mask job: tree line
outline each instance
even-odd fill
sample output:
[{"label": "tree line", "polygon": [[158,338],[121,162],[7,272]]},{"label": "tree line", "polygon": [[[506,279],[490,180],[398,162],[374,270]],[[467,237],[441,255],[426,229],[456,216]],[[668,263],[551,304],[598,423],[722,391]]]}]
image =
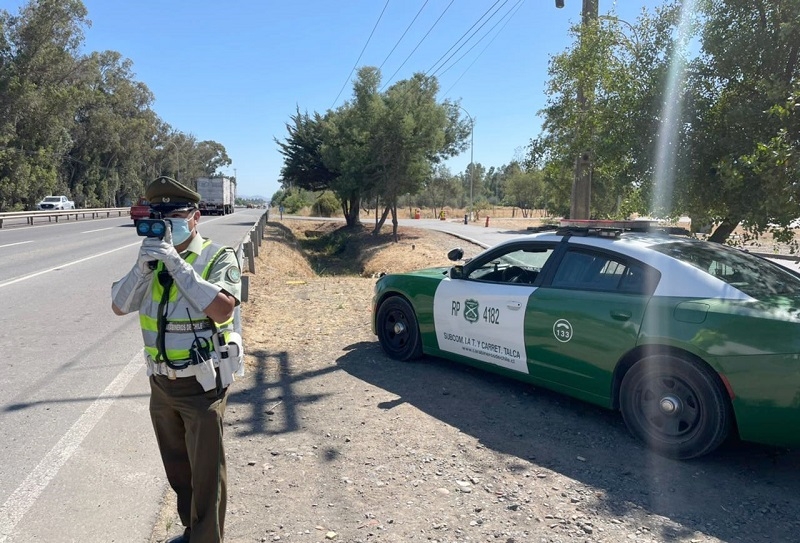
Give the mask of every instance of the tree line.
[{"label": "tree line", "polygon": [[192,135],[179,131],[161,119],[153,110],[154,96],[145,84],[134,78],[131,61],[115,51],[83,53],[84,31],[90,24],[87,10],[81,0],[31,0],[15,14],[0,9],[0,211],[31,209],[46,194],[68,195],[80,207],[114,207],[126,205],[142,194],[147,183],[160,175],[168,175],[192,186],[196,177],[220,175],[220,169],[231,164],[224,146],[214,141],[199,141]]},{"label": "tree line", "polygon": [[[772,230],[780,240],[792,237],[791,224],[800,214],[800,0],[696,0],[694,13],[682,11],[693,3],[669,0],[651,12],[644,9],[635,21],[620,20],[613,13],[573,26],[571,46],[550,60],[542,132],[532,137],[527,148],[507,164],[488,168],[476,163],[455,176],[441,164],[442,160],[464,150],[470,125],[458,116],[458,102],[436,101],[437,81],[418,74],[380,94],[373,82],[381,76],[375,68],[363,67],[355,81],[353,99],[338,109],[312,114],[297,112],[287,124],[287,137],[277,144],[284,157],[280,190],[272,201],[289,198],[295,190],[333,191],[350,223],[357,221],[354,211],[359,197],[382,203],[383,217],[396,211],[397,200],[407,197],[440,206],[466,203],[470,197],[475,210],[493,204],[545,208],[555,215],[568,216],[576,158],[586,153],[591,161],[592,188],[591,215],[596,218],[625,218],[634,213],[666,217],[691,216],[694,226],[716,225],[710,239],[723,242],[740,222],[753,233]],[[435,133],[439,139],[416,137]]]}]

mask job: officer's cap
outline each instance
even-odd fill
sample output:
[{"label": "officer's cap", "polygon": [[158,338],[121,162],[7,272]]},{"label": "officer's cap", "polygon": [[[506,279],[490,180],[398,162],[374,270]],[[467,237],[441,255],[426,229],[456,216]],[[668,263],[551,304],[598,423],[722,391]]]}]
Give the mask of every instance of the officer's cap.
[{"label": "officer's cap", "polygon": [[200,200],[200,194],[194,191],[188,187],[169,177],[165,176],[160,176],[149,185],[145,192],[145,198],[149,201],[152,208],[167,211],[173,211],[183,209],[196,208]]}]

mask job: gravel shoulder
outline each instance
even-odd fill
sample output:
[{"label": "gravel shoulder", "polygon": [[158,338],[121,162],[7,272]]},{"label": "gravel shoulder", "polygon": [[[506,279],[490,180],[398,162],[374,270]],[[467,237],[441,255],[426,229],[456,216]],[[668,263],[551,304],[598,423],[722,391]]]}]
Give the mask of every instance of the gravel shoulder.
[{"label": "gravel shoulder", "polygon": [[[336,258],[309,257],[307,237],[325,239],[340,223],[269,222],[242,314],[248,374],[232,388],[226,420],[229,496],[225,541],[232,542],[522,542],[787,542],[800,540],[800,453],[732,442],[713,455],[692,462],[677,462],[652,455],[628,434],[619,415],[541,389],[428,356],[418,363],[397,363],[384,356],[370,327],[372,290],[377,272],[448,264],[443,254],[458,243],[445,234],[401,228],[400,242],[360,237],[360,247],[336,247]],[[174,506],[168,496],[151,540],[157,543],[178,532]],[[347,266],[351,275],[333,274]],[[324,251],[325,242],[312,249]]]}]

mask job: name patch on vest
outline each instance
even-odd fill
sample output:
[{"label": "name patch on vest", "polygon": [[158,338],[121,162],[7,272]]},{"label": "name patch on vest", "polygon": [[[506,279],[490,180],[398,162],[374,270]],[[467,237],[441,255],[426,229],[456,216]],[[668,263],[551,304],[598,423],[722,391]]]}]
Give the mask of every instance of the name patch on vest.
[{"label": "name patch on vest", "polygon": [[166,332],[179,333],[208,330],[212,328],[211,322],[208,320],[203,320],[192,323],[186,322],[168,322],[165,328]]}]

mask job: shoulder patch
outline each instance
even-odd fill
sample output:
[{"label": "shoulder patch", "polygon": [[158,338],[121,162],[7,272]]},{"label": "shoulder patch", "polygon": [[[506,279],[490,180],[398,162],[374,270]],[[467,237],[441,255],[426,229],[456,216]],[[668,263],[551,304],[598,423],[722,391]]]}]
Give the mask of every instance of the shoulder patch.
[{"label": "shoulder patch", "polygon": [[239,283],[241,278],[241,272],[237,266],[230,265],[225,273],[225,276],[228,281],[232,283]]}]

